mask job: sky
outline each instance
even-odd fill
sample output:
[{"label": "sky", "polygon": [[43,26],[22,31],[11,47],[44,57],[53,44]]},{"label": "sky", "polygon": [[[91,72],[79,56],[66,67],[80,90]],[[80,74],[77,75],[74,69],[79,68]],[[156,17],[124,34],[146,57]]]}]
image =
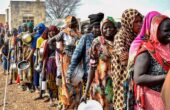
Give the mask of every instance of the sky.
[{"label": "sky", "polygon": [[[170,6],[167,6],[170,4],[170,0],[81,0],[81,4],[76,11],[77,17],[81,18],[83,20],[88,19],[88,15],[91,14],[95,13],[102,12],[105,14],[105,18],[107,16],[111,16],[115,18],[120,18],[122,13],[125,9],[132,8],[134,8],[140,11],[143,15],[148,14],[146,13],[153,10],[158,11],[159,11],[163,13],[170,13]],[[9,3],[10,0],[0,0],[0,13],[5,13],[5,9],[8,7]],[[17,1],[21,1],[23,0],[19,0]],[[26,0],[28,1],[30,0]]]},{"label": "sky", "polygon": [[170,13],[170,6],[167,6],[170,4],[170,0],[82,0],[82,4],[79,8],[77,14],[77,16],[83,18],[83,19],[87,19],[88,15],[94,13],[100,12],[104,12],[105,16],[113,16],[115,18],[120,18],[124,10],[130,8],[134,8],[141,12],[141,13],[145,15],[146,14],[150,11],[154,11],[153,10],[162,12],[163,13]]}]

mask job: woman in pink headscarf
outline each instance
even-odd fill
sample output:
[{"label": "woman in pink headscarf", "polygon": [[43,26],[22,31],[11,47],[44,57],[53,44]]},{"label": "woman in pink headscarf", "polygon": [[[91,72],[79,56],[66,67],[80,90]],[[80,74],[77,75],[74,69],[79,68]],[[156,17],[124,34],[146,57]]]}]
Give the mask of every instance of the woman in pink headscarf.
[{"label": "woman in pink headscarf", "polygon": [[130,100],[134,99],[133,98],[133,92],[137,90],[133,90],[136,88],[133,88],[134,84],[133,76],[134,68],[134,60],[138,50],[142,43],[145,36],[149,36],[150,27],[152,18],[157,15],[160,15],[160,13],[156,11],[152,11],[150,12],[145,16],[142,27],[140,32],[133,42],[131,44],[129,52],[129,56],[127,69],[128,73],[126,78],[128,79],[124,82],[125,94],[126,94],[125,97],[126,108],[128,109],[132,109],[134,104],[134,102]]},{"label": "woman in pink headscarf", "polygon": [[[137,36],[141,39],[137,40],[133,42],[136,42],[131,45],[134,46],[132,53],[135,54],[133,59],[134,69],[134,79],[136,86],[137,84],[135,91],[135,96],[137,104],[140,109],[151,110],[163,110],[164,108],[160,95],[161,87],[162,89],[162,84],[164,81],[167,73],[170,67],[170,18],[167,17],[158,13],[152,12],[154,13],[148,13],[151,15],[148,15],[145,19],[143,26],[148,26],[147,29],[142,28],[141,32],[141,36]],[[133,45],[136,43],[136,46]],[[142,39],[141,41],[139,40]]]},{"label": "woman in pink headscarf", "polygon": [[145,16],[143,24],[140,32],[133,42],[132,43],[130,48],[129,55],[128,68],[132,66],[132,63],[134,63],[134,59],[137,53],[137,51],[142,43],[145,36],[149,36],[150,32],[149,34],[151,23],[152,18],[157,15],[160,15],[160,13],[156,11],[152,11],[150,12]]}]

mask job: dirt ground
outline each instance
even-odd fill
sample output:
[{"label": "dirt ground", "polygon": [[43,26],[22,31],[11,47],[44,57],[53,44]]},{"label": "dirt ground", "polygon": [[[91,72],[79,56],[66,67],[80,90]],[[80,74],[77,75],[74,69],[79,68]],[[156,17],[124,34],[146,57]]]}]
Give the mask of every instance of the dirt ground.
[{"label": "dirt ground", "polygon": [[[6,102],[6,106],[5,109],[3,109],[4,107],[3,100],[4,102],[4,96],[6,80],[6,77],[8,77],[8,75],[4,75],[3,72],[1,65],[0,68],[0,110],[53,110],[57,110],[56,105],[53,107],[49,107],[49,102],[45,102],[43,101],[47,99],[40,100],[34,101],[35,98],[38,97],[38,93],[32,92],[34,93],[26,92],[28,91],[23,91],[20,89],[19,89],[17,84],[8,85],[7,88]],[[55,102],[56,104],[56,101]]]}]

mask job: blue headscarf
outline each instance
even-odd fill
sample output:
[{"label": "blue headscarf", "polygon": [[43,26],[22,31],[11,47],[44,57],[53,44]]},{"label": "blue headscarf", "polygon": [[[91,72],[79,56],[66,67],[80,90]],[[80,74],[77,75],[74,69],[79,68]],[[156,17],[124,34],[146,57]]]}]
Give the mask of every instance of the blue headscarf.
[{"label": "blue headscarf", "polygon": [[43,32],[44,32],[46,28],[44,24],[42,23],[41,23],[36,26],[37,28],[37,34],[39,34],[41,36]]},{"label": "blue headscarf", "polygon": [[32,40],[31,47],[32,49],[36,49],[36,43],[38,38],[42,35],[46,28],[44,24],[42,23],[38,24],[36,27],[37,31],[34,37],[33,38],[33,42]]}]

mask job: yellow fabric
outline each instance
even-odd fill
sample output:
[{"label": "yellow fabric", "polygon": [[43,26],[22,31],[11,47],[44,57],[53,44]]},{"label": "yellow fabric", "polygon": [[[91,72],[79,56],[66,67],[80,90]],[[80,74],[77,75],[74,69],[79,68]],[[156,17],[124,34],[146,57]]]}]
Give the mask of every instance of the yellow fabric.
[{"label": "yellow fabric", "polygon": [[37,41],[36,48],[40,48],[41,45],[45,39],[44,39],[41,37],[39,37]]},{"label": "yellow fabric", "polygon": [[9,40],[9,45],[10,49],[14,47],[14,37],[11,37]]}]

